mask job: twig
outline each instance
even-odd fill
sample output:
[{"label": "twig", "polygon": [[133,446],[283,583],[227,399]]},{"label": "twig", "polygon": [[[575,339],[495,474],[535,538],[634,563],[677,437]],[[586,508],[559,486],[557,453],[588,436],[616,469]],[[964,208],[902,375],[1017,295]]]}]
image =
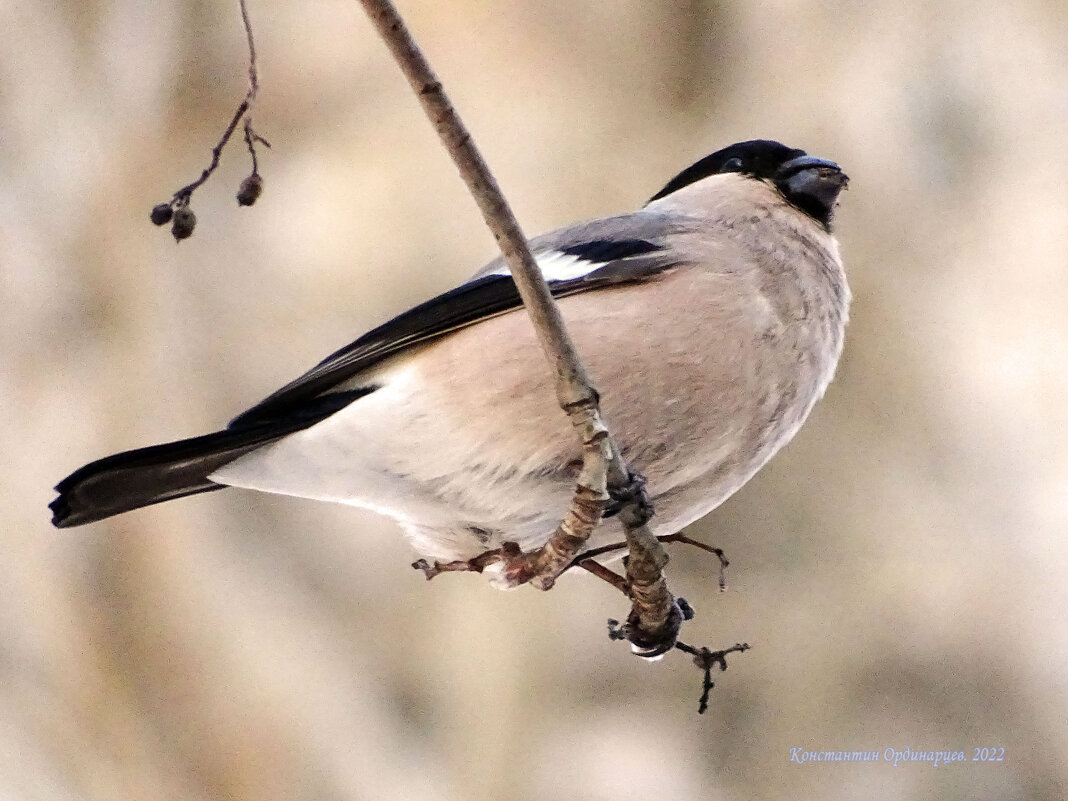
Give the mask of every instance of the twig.
[{"label": "twig", "polygon": [[269,148],[271,147],[270,143],[251,128],[251,118],[246,118],[244,129],[244,138],[250,153],[253,167],[251,175],[259,175],[258,168],[258,160],[255,148],[255,143],[260,143]]},{"label": "twig", "polygon": [[[690,545],[717,556],[720,566],[718,584],[720,591],[726,591],[726,569],[730,563],[727,559],[723,550],[691,538],[681,532],[673,534],[657,536],[657,540],[662,544],[680,543]],[[620,542],[607,545],[585,551],[574,559],[571,566],[585,567],[583,562],[605,554],[626,549],[628,546],[626,542]]]},{"label": "twig", "polygon": [[[247,113],[244,124],[244,138],[251,156],[252,164],[252,172],[243,185],[238,197],[239,203],[243,205],[251,205],[259,195],[262,188],[262,181],[259,177],[257,153],[254,144],[258,142],[270,149],[270,143],[253,130],[251,111],[259,87],[256,52],[252,28],[247,9],[246,0],[239,0],[240,9],[247,38],[249,54],[249,89],[245,99],[248,105]],[[249,190],[246,186],[251,179],[258,179],[258,185],[255,190]],[[252,191],[256,194],[250,200],[243,199]]]},{"label": "twig", "polygon": [[597,562],[593,559],[581,559],[575,564],[578,566],[615,587],[618,590],[629,597],[629,587],[626,578],[617,574],[613,571]]},{"label": "twig", "polygon": [[[725,649],[715,651],[703,646],[698,648],[676,640],[673,647],[693,656],[694,665],[703,671],[702,691],[699,703],[699,715],[707,711],[710,693],[715,686],[711,676],[713,667],[719,666],[722,672],[727,669],[726,654],[750,650],[748,643],[739,643]],[[593,557],[626,547],[616,544],[590,550],[572,564],[584,569],[618,589],[626,595],[632,592],[629,580],[598,563]],[[720,582],[722,591],[724,583],[724,572],[729,563],[721,550],[678,533],[658,538],[661,543],[678,542],[692,545],[716,555],[720,561]],[[633,624],[631,620],[624,624],[610,618],[607,622],[610,640],[629,640],[634,648],[638,648],[630,631]],[[691,620],[695,613],[686,600],[680,597],[674,602],[682,620]],[[647,657],[657,657],[666,653],[671,648],[662,648],[641,655]]]},{"label": "twig", "polygon": [[[598,395],[564,325],[562,317],[526,243],[526,239],[492,175],[439,82],[390,0],[359,0],[398,63],[458,169],[500,247],[525,306],[534,324],[540,344],[553,369],[558,400],[579,434],[583,449],[583,463],[571,508],[546,545],[506,564],[504,575],[515,584],[527,581],[547,590],[580,551],[600,519],[612,489],[614,495],[633,485],[633,478],[622,461],[599,412]],[[633,564],[639,567],[638,573],[628,576],[633,587],[634,635],[646,645],[655,640],[659,647],[672,646],[679,627],[673,613],[674,605],[660,571],[667,557],[647,526],[648,508],[641,505],[645,495],[638,493],[621,511]]]},{"label": "twig", "polygon": [[204,183],[218,167],[222,152],[243,116],[245,137],[253,162],[253,175],[259,174],[254,143],[259,141],[270,147],[268,143],[256,134],[252,126],[252,110],[259,88],[257,59],[253,31],[247,7],[247,0],[238,0],[243,24],[247,40],[249,59],[248,73],[249,83],[246,94],[218,143],[213,149],[211,162],[198,179],[174,193],[174,202],[179,205],[187,205],[191,194]]},{"label": "twig", "polygon": [[239,0],[239,5],[243,23],[247,38],[249,57],[249,93],[246,98],[251,103],[258,89],[258,81],[257,62],[255,46],[252,28],[247,8],[246,0]]},{"label": "twig", "polygon": [[160,226],[174,219],[172,233],[177,241],[192,235],[196,220],[189,207],[192,193],[206,182],[219,166],[221,155],[240,122],[244,119],[244,137],[252,159],[252,172],[242,183],[237,196],[240,205],[252,205],[262,192],[262,178],[259,174],[255,143],[261,143],[269,148],[271,144],[253,130],[251,114],[259,87],[257,61],[254,38],[246,0],[238,0],[249,51],[249,84],[245,95],[217,144],[213,147],[211,161],[196,180],[175,191],[170,202],[159,204],[152,209],[151,221]]},{"label": "twig", "polygon": [[686,544],[715,555],[718,559],[720,564],[718,583],[719,588],[721,592],[726,591],[726,569],[730,563],[727,559],[723,550],[717,547],[711,546],[693,539],[682,533],[678,533],[659,538],[660,542],[665,543],[677,543]]},{"label": "twig", "polygon": [[173,196],[172,204],[176,206],[187,205],[193,192],[207,181],[219,165],[221,154],[232,135],[238,124],[249,109],[249,100],[247,96],[237,108],[233,117],[216,146],[212,150],[212,156],[211,161],[198,179],[176,191]]},{"label": "twig", "polygon": [[726,655],[731,653],[748,651],[751,647],[746,643],[738,643],[728,648],[717,651],[712,651],[706,647],[697,648],[678,642],[675,647],[694,657],[694,664],[704,672],[702,693],[699,702],[699,715],[707,711],[710,692],[714,686],[711,676],[713,666],[719,666],[721,671],[727,670]]}]

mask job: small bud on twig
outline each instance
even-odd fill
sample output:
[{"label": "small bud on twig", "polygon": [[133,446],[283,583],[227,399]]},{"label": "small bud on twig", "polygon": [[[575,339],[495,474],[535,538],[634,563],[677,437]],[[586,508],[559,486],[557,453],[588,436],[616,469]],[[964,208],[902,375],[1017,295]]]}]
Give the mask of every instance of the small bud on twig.
[{"label": "small bud on twig", "polygon": [[196,217],[190,208],[183,206],[174,212],[171,232],[176,242],[185,239],[192,235],[196,224]]},{"label": "small bud on twig", "polygon": [[258,173],[253,173],[243,180],[240,186],[239,191],[236,196],[237,201],[240,206],[249,206],[253,205],[262,193],[263,185],[263,181],[261,177]]},{"label": "small bud on twig", "polygon": [[162,203],[153,207],[150,216],[151,221],[154,225],[161,226],[171,221],[173,214],[173,209],[170,203]]},{"label": "small bud on twig", "polygon": [[256,145],[261,144],[269,148],[270,144],[252,128],[251,113],[258,90],[258,75],[256,54],[252,28],[247,9],[247,0],[238,0],[247,39],[249,55],[249,85],[246,94],[211,153],[211,160],[198,179],[176,191],[169,204],[160,204],[153,208],[150,219],[155,225],[162,226],[174,219],[171,232],[177,242],[192,235],[196,222],[196,217],[187,207],[194,192],[209,179],[219,165],[222,152],[240,123],[244,120],[244,136],[252,161],[252,173],[242,184],[237,198],[240,205],[249,206],[255,203],[262,191],[262,179],[259,175]]}]

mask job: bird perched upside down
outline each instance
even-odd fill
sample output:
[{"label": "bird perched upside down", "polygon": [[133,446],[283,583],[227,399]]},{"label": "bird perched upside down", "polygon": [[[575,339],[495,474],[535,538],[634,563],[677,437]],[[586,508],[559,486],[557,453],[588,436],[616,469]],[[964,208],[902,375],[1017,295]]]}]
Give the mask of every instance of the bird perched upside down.
[{"label": "bird perched upside down", "polygon": [[[772,141],[758,140],[734,144],[701,160],[675,177],[639,211],[573,225],[529,242],[601,395],[602,410],[627,464],[646,477],[655,513],[650,525],[657,536],[675,533],[721,504],[793,437],[833,376],[841,352],[850,294],[829,222],[847,178],[837,165]],[[420,554],[435,560],[466,560],[511,541],[527,552],[546,543],[568,506],[581,460],[580,446],[556,399],[551,377],[506,265],[497,258],[466,283],[373,329],[212,434],[113,455],[82,467],[57,485],[53,524],[73,527],[188,494],[237,487],[355,505],[395,518]],[[609,518],[600,523],[587,547],[622,541],[621,525]]]}]

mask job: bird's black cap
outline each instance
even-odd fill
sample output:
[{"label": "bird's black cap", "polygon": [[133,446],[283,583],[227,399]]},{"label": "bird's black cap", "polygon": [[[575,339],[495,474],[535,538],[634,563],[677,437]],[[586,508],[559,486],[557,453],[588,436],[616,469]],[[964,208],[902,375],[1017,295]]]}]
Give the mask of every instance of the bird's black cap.
[{"label": "bird's black cap", "polygon": [[[803,150],[789,147],[773,140],[751,140],[734,144],[713,153],[690,166],[671,179],[649,202],[657,200],[710,176],[725,173],[736,173],[774,182],[786,199],[824,225],[828,226],[838,191],[846,185],[847,179],[835,163],[810,156]],[[827,173],[817,184],[827,183],[826,190],[813,194],[814,182],[800,182],[794,178],[800,171],[821,168]]]},{"label": "bird's black cap", "polygon": [[788,147],[774,140],[751,140],[728,146],[705,157],[684,170],[669,181],[650,201],[654,201],[709,176],[722,173],[736,172],[766,179],[774,178],[782,164],[792,159],[806,155],[805,151]]}]

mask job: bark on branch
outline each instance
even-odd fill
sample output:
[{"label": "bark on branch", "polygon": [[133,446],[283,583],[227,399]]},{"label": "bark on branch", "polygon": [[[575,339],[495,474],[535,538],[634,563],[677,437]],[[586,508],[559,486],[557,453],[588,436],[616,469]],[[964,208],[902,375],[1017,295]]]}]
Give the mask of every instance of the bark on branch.
[{"label": "bark on branch", "polygon": [[[608,490],[623,493],[634,484],[601,416],[595,388],[565,326],[557,306],[527,246],[526,239],[500,189],[467,130],[393,4],[388,0],[359,0],[392,53],[448,151],[496,239],[537,332],[538,340],[553,370],[558,401],[576,429],[583,448],[583,464],[572,506],[547,545],[533,552],[505,560],[505,574],[516,583],[528,582],[547,590],[581,550],[600,519],[609,497]],[[626,634],[640,653],[663,652],[674,646],[682,617],[661,573],[668,557],[646,524],[650,512],[642,492],[634,492],[621,512],[630,553],[627,569],[633,607]]]}]

